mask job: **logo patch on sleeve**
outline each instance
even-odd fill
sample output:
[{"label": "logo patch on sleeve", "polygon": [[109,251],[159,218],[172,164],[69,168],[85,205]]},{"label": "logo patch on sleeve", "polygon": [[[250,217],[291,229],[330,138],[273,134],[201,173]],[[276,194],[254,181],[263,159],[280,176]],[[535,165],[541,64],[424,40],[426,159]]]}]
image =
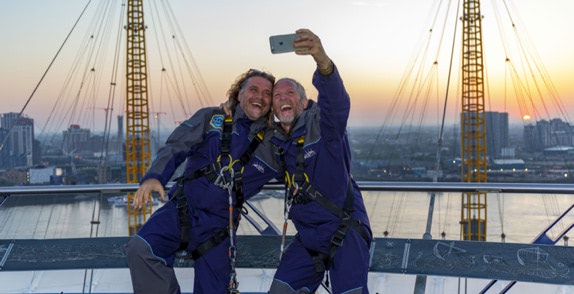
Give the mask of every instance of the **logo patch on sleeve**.
[{"label": "logo patch on sleeve", "polygon": [[254,161],[252,164],[252,165],[256,170],[262,174],[265,172],[265,169],[262,163],[258,161]]},{"label": "logo patch on sleeve", "polygon": [[211,126],[216,129],[222,130],[223,125],[224,121],[224,115],[213,115],[210,124]]}]

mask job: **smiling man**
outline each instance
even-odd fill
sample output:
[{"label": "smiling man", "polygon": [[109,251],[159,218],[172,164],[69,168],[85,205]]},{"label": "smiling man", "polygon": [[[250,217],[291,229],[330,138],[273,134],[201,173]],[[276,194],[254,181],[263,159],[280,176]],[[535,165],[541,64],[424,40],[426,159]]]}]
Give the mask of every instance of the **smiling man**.
[{"label": "smiling man", "polygon": [[267,126],[271,102],[272,88],[275,78],[270,74],[256,70],[250,70],[238,78],[228,92],[228,104],[233,109],[232,116],[226,116],[222,109],[214,107],[201,109],[175,129],[166,142],[166,146],[159,150],[135,195],[134,207],[139,209],[149,201],[153,191],[158,192],[165,201],[164,186],[172,177],[178,166],[185,162],[184,174],[169,192],[170,200],[157,210],[131,240],[126,245],[126,254],[135,293],[179,293],[180,289],[172,267],[177,253],[193,258],[195,271],[194,293],[235,293],[237,282],[235,278],[234,255],[235,234],[240,217],[243,202],[260,191],[261,187],[277,174],[278,168],[268,148],[259,148]]},{"label": "smiling man", "polygon": [[273,97],[275,105],[274,110],[275,117],[278,119],[283,130],[287,133],[289,133],[295,120],[300,117],[302,113],[307,106],[308,102],[305,91],[299,83],[294,80],[288,78],[284,78],[278,81],[274,89],[274,93]]},{"label": "smiling man", "polygon": [[274,294],[294,294],[315,293],[325,276],[330,283],[332,293],[363,294],[368,292],[367,283],[369,259],[369,251],[372,235],[361,192],[350,174],[351,156],[346,130],[350,107],[350,100],[337,69],[325,52],[319,38],[306,28],[297,31],[301,36],[294,40],[295,53],[299,55],[311,55],[318,65],[312,80],[319,93],[317,103],[308,99],[301,84],[290,78],[280,79],[275,85],[273,95],[273,109],[277,122],[271,142],[278,147],[279,160],[285,168],[285,181],[288,192],[286,210],[297,230],[297,234],[287,249],[275,274],[269,293]]}]

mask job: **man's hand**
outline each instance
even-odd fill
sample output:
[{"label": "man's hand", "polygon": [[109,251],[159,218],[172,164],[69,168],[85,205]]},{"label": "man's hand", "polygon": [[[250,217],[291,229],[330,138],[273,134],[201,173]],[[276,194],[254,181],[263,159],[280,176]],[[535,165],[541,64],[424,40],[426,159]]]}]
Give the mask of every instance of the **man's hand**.
[{"label": "man's hand", "polygon": [[152,197],[152,192],[159,192],[162,201],[165,201],[165,191],[163,186],[160,181],[156,179],[150,178],[143,182],[135,193],[134,201],[133,204],[133,208],[140,209],[149,203],[149,202]]},{"label": "man's hand", "polygon": [[232,114],[232,106],[230,101],[229,100],[220,104],[220,108],[224,111],[227,116],[231,116]]},{"label": "man's hand", "polygon": [[301,36],[295,39],[294,42],[295,53],[298,55],[311,55],[314,59],[317,65],[320,70],[325,70],[329,69],[333,65],[330,59],[327,55],[322,45],[320,38],[311,31],[307,29],[300,29],[296,31],[297,34],[301,34]]}]

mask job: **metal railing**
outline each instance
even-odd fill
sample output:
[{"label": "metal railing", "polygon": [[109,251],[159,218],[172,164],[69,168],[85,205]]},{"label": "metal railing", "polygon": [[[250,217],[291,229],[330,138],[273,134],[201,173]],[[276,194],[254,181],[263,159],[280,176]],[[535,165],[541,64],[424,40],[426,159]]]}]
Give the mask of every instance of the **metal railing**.
[{"label": "metal railing", "polygon": [[[563,194],[567,195],[574,194],[574,184],[509,183],[472,183],[450,182],[373,182],[361,181],[357,183],[361,191],[384,192],[422,192],[431,193],[438,192],[451,193],[476,192],[521,194],[525,196],[535,194]],[[137,191],[139,184],[94,184],[92,185],[52,186],[24,186],[0,187],[0,207],[4,200],[13,196],[24,196],[33,195],[41,197],[45,195],[94,194],[112,195]],[[407,242],[409,246],[426,246],[427,252],[433,252],[434,246],[445,243],[440,240],[395,239],[377,238],[378,248],[386,247],[385,252],[389,252],[388,244],[395,242]],[[265,225],[260,225],[250,216],[246,218],[257,230],[262,235],[276,235],[280,232],[266,216],[254,207],[250,206],[259,218],[263,219]],[[530,277],[496,276],[490,276],[486,274],[482,276],[473,276],[467,273],[466,277],[486,279],[496,279],[491,283],[495,283],[497,279],[522,280],[541,283],[574,284],[571,276],[564,277],[565,280],[549,281],[544,279],[534,280]],[[486,250],[489,254],[493,252],[506,252],[508,248],[514,248],[522,244],[492,243],[487,246],[482,245],[481,250]],[[464,272],[459,269],[457,273],[444,272],[445,266],[437,266],[437,269],[430,269],[424,274],[431,275],[457,276]],[[554,248],[543,247],[547,250],[555,250],[558,257],[560,252],[566,252],[570,255],[573,247],[558,246]],[[475,243],[464,243],[464,241],[449,241],[448,245],[451,247],[460,245],[470,252],[471,246]],[[402,267],[396,267],[396,273],[418,274],[418,268],[412,265],[409,269],[413,268],[412,272]],[[283,185],[278,183],[264,185],[263,190],[283,190]],[[374,268],[378,271],[393,273],[395,268]],[[401,246],[394,246],[396,250],[402,250]],[[167,190],[175,183],[168,183]],[[408,260],[409,256],[405,256],[403,260]],[[382,258],[378,264],[382,264]]]},{"label": "metal railing", "polygon": [[[357,183],[362,191],[391,191],[414,192],[485,192],[508,193],[537,194],[543,193],[554,194],[574,194],[574,184],[550,184],[528,183],[472,183],[450,182],[379,182],[359,181]],[[55,193],[62,194],[95,193],[101,193],[108,194],[132,192],[136,191],[140,184],[88,184],[90,185],[50,186],[22,186],[0,187],[0,196],[15,195],[30,195],[51,194]],[[282,189],[284,185],[278,184],[269,184],[263,187],[266,190],[275,190]],[[175,183],[171,182],[166,185],[167,190]]]}]

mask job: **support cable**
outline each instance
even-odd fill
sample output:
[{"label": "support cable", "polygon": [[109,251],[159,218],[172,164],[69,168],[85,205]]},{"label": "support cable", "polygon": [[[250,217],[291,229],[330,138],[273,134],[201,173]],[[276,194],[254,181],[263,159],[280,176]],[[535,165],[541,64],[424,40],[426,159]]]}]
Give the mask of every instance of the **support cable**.
[{"label": "support cable", "polygon": [[104,131],[104,137],[102,143],[102,152],[99,159],[99,167],[98,180],[101,184],[107,182],[107,157],[109,150],[110,132],[113,114],[107,110],[113,110],[113,106],[115,102],[117,79],[119,68],[119,61],[123,28],[121,24],[123,23],[125,15],[125,0],[122,2],[120,14],[120,21],[117,29],[117,33],[115,42],[114,57],[108,93],[108,98],[106,106],[106,117]]},{"label": "support cable", "polygon": [[[456,34],[458,30],[458,19],[455,18],[455,28],[453,34],[449,67],[447,78],[445,97],[443,107],[442,119],[437,143],[437,147],[435,163],[435,173],[433,177],[433,181],[434,183],[438,182],[438,176],[440,169],[441,152],[442,146],[442,141],[444,134],[444,129],[450,84],[452,74],[456,40]],[[427,220],[427,223],[423,239],[432,239],[431,230],[436,194],[432,191],[430,198]],[[426,281],[426,275],[417,275],[415,283],[414,293],[425,293]],[[457,5],[457,15],[459,15],[460,5]]]},{"label": "support cable", "polygon": [[[540,88],[542,85],[546,87],[547,94],[551,97],[555,107],[563,118],[568,122],[570,120],[563,104],[544,66],[538,53],[532,45],[526,33],[519,30],[522,26],[517,24],[509,8],[507,1],[503,1],[505,12],[512,26],[512,31],[518,42],[521,55],[524,66],[523,70],[529,72],[521,79],[513,61],[506,50],[506,39],[501,34],[501,41],[504,46],[507,64],[509,64],[511,70],[510,72],[515,91],[522,114],[534,114],[534,117],[540,118],[545,117],[551,121],[551,115],[547,105],[547,99],[544,99],[544,93]],[[560,209],[557,204],[556,194],[548,196],[543,196],[543,203],[549,223],[553,217],[560,213]],[[535,101],[530,90],[529,80],[532,82],[537,92],[536,96],[540,97],[539,101]],[[531,112],[527,110],[525,99],[522,95],[517,94],[527,94],[532,110]],[[545,115],[541,115],[538,110],[539,105],[542,105]],[[563,155],[564,166],[570,165],[567,158]],[[498,11],[495,11],[497,16],[498,23],[501,23]],[[548,160],[545,153],[543,161]],[[555,136],[555,142],[561,142]],[[498,30],[502,33],[502,27]]]},{"label": "support cable", "polygon": [[[82,12],[74,24],[72,28],[57,51],[55,55],[41,77],[31,94],[18,114],[16,119],[20,118],[22,114],[25,110],[33,97],[35,93],[41,84],[54,63],[64,46],[67,42],[72,33],[75,29],[80,20],[84,14],[87,8],[91,2],[91,0],[88,0]],[[5,143],[10,135],[5,137],[0,145],[0,152],[4,147]],[[8,129],[8,134],[10,134],[15,124],[11,124],[9,131]]]}]

